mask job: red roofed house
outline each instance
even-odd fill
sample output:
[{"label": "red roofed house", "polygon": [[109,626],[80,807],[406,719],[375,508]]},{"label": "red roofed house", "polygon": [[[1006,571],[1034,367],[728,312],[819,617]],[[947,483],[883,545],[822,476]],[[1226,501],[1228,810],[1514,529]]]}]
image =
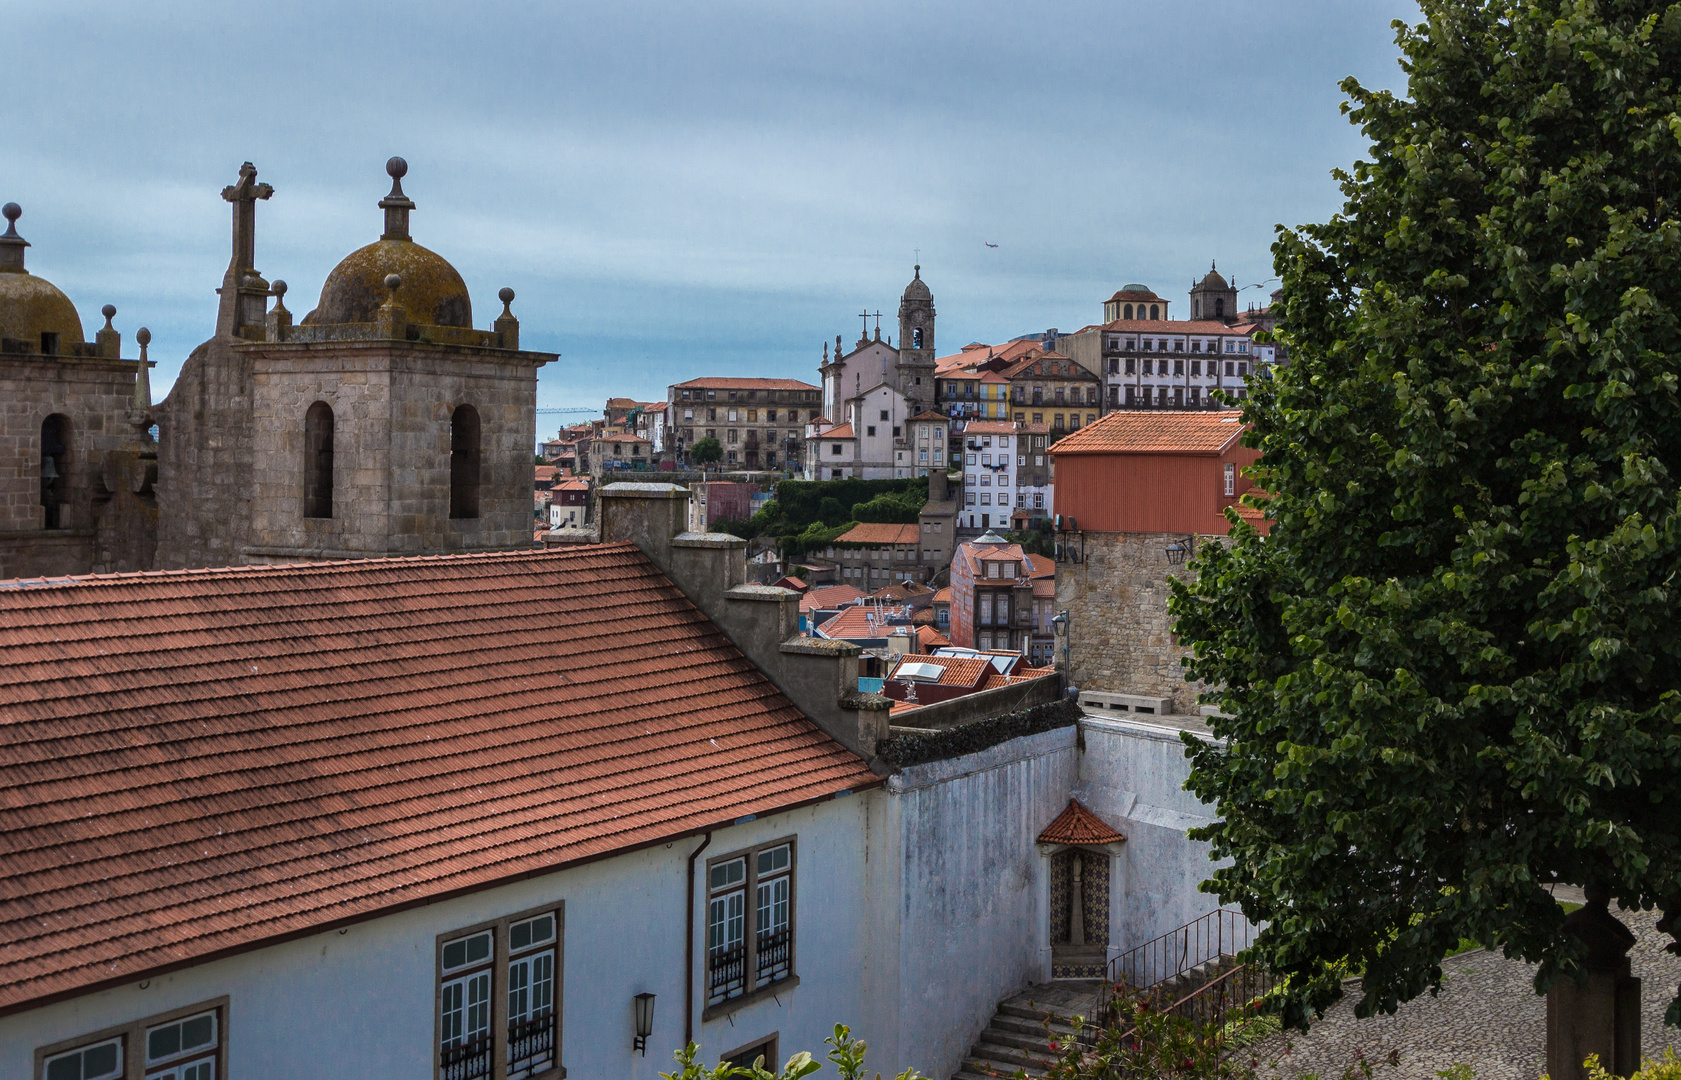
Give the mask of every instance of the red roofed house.
[{"label": "red roofed house", "polygon": [[1070,612],[1069,678],[1080,690],[1163,699],[1147,707],[1194,713],[1196,689],[1184,683],[1179,660],[1184,652],[1173,644],[1167,611],[1168,575],[1181,574],[1198,545],[1228,532],[1224,509],[1235,506],[1264,533],[1268,526],[1261,513],[1238,502],[1254,485],[1243,473],[1259,454],[1239,444],[1244,429],[1237,411],[1182,412],[1122,410],[1058,442],[1052,449],[1057,469],[1056,511],[1070,532],[1065,545],[1074,558],[1059,565],[1055,607]]},{"label": "red roofed house", "polygon": [[1027,656],[1045,652],[1045,648],[1034,649],[1033,588],[1028,559],[1022,548],[989,531],[975,540],[958,544],[951,567],[950,628],[946,633],[955,646],[986,650],[1011,651]]},{"label": "red roofed house", "polygon": [[558,481],[550,491],[549,522],[553,528],[583,528],[588,522],[588,513],[590,484],[588,480],[580,478],[570,478]]}]

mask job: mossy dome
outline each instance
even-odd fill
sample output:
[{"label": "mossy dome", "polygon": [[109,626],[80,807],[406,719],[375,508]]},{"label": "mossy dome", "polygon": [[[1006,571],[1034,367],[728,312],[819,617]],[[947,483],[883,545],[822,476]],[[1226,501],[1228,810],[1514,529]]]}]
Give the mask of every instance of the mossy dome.
[{"label": "mossy dome", "polygon": [[441,256],[409,239],[382,239],[347,255],[327,277],[317,308],[304,318],[303,324],[373,323],[388,294],[384,281],[389,274],[397,274],[401,280],[395,299],[413,322],[467,328],[472,326],[471,302],[464,280],[451,264]]},{"label": "mossy dome", "polygon": [[384,282],[393,273],[402,280],[394,298],[413,322],[470,329],[472,325],[471,300],[463,278],[446,259],[410,239],[408,217],[415,204],[402,192],[401,179],[408,167],[401,157],[388,160],[387,171],[394,181],[391,193],[378,204],[385,210],[385,234],[377,241],[347,255],[326,278],[318,306],[302,320],[304,324],[375,323],[378,311],[390,294]]},{"label": "mossy dome", "polygon": [[29,342],[41,349],[48,340],[46,335],[55,335],[57,353],[63,353],[71,346],[84,344],[83,328],[78,313],[69,298],[53,284],[28,272],[24,266],[24,249],[30,245],[16,232],[16,222],[22,210],[16,203],[9,203],[2,209],[9,226],[0,240],[0,337]]}]

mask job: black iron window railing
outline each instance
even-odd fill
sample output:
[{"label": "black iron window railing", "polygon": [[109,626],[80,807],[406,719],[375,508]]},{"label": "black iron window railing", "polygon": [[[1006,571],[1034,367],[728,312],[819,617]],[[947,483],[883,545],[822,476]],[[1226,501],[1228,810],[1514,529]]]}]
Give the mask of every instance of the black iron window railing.
[{"label": "black iron window railing", "polygon": [[758,935],[756,963],[758,981],[762,983],[784,978],[791,973],[791,955],[792,935],[790,930],[782,930]]},{"label": "black iron window railing", "polygon": [[739,945],[731,948],[713,949],[709,956],[709,972],[707,1004],[713,1005],[744,993],[746,988],[746,945]]},{"label": "black iron window railing", "polygon": [[510,1024],[507,1030],[507,1053],[509,1061],[508,1080],[521,1080],[547,1070],[554,1063],[555,1017],[551,1010],[522,1021]]},{"label": "black iron window railing", "polygon": [[491,1076],[493,1041],[491,1035],[487,1034],[478,1038],[465,1041],[453,1047],[446,1048],[441,1051],[441,1075],[444,1080],[480,1080]]}]

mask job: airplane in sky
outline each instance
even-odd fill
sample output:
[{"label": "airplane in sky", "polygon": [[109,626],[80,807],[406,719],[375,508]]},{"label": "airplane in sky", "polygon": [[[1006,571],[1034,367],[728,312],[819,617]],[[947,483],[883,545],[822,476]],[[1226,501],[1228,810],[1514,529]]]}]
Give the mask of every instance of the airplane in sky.
[{"label": "airplane in sky", "polygon": [[998,248],[999,245],[994,243],[983,241],[984,245],[990,248]]}]

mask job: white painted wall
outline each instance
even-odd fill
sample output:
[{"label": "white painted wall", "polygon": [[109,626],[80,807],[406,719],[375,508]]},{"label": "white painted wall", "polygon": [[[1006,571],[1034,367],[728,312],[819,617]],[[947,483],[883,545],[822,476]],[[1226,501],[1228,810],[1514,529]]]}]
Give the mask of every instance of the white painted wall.
[{"label": "white painted wall", "polygon": [[[701,840],[696,837],[390,916],[154,978],[145,990],[133,984],[0,1019],[0,1080],[30,1079],[36,1047],[228,994],[229,1076],[235,1080],[423,1079],[432,1075],[436,935],[551,902],[565,901],[562,1058],[572,1080],[654,1080],[682,1041],[686,859]],[[868,1036],[872,1021],[863,1015],[864,850],[858,842],[874,791],[718,830],[699,862],[697,887],[703,887],[705,858],[792,833],[798,837],[796,971],[802,983],[775,1000],[750,1005],[732,1016],[697,1025],[697,1039],[712,1059],[761,1035],[780,1032],[785,1055],[799,1048],[819,1049],[837,1020]],[[646,1058],[631,1055],[633,994],[657,993],[654,1031]],[[696,1015],[702,1002],[702,964],[696,963]],[[704,917],[704,903],[697,901],[697,925]]]},{"label": "white painted wall", "polygon": [[1035,845],[1037,834],[1064,809],[1079,770],[1074,726],[1019,739],[964,757],[909,768],[891,779],[883,865],[899,868],[898,907],[878,914],[883,922],[870,936],[882,945],[882,964],[898,961],[897,1045],[888,1063],[895,1072],[911,1064],[933,1077],[950,1076],[989,1021],[999,1001],[1049,976],[1047,901],[1048,879]]},{"label": "white painted wall", "polygon": [[1177,730],[1158,725],[1116,719],[1088,717],[1081,722],[1085,745],[1077,798],[1128,838],[1111,871],[1112,928],[1110,956],[1169,932],[1218,908],[1218,898],[1197,889],[1217,865],[1210,859],[1208,843],[1188,840],[1186,830],[1212,822],[1213,810],[1182,787],[1191,768]]}]

